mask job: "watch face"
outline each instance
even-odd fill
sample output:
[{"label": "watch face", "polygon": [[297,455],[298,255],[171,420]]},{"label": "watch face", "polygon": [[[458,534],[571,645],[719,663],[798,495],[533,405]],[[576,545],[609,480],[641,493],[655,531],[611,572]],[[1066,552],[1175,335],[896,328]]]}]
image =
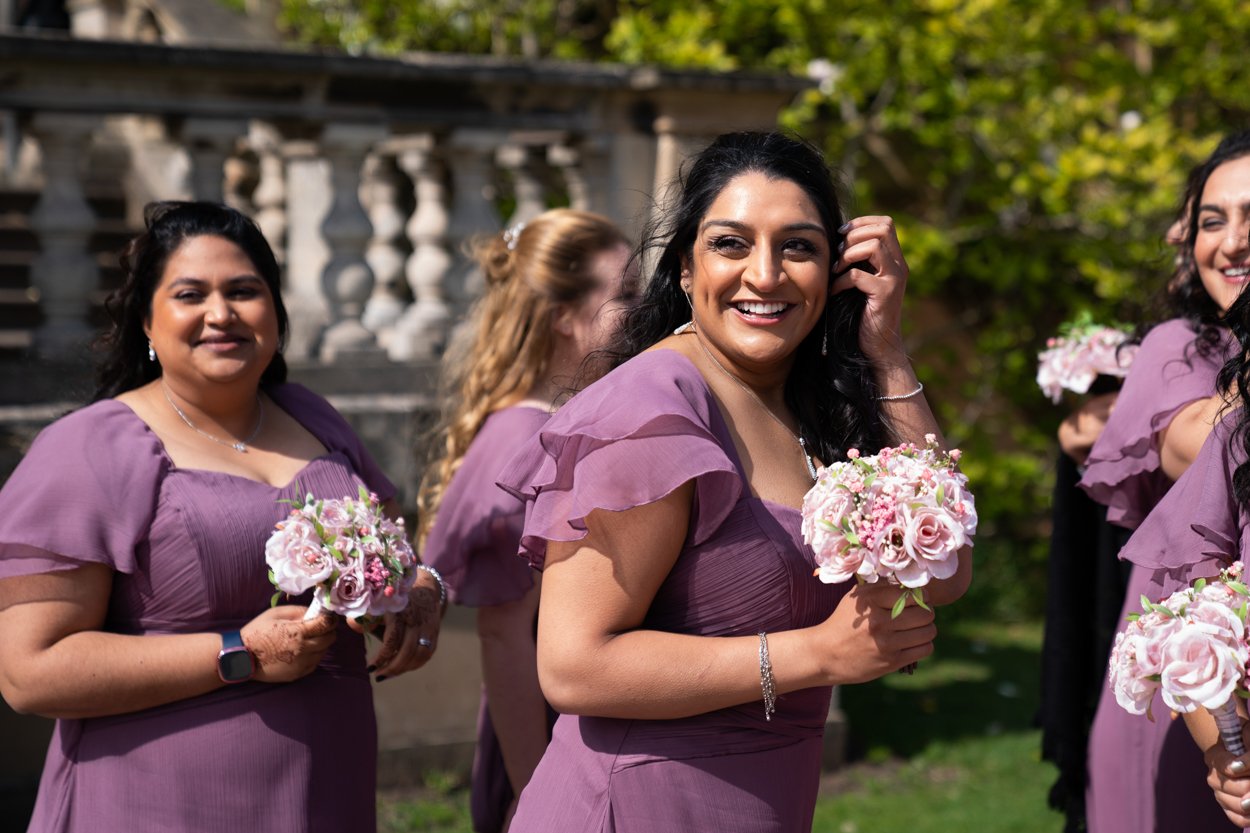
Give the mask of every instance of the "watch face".
[{"label": "watch face", "polygon": [[253,673],[253,662],[250,654],[246,649],[224,650],[219,656],[218,662],[219,672],[222,680],[228,682],[242,682],[250,679]]}]

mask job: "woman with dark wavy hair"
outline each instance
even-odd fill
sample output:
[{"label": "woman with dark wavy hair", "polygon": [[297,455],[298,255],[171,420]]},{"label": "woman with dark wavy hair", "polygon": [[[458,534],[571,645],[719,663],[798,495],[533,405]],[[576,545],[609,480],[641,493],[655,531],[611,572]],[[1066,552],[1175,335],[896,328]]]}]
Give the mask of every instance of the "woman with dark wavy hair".
[{"label": "woman with dark wavy hair", "polygon": [[[653,274],[640,306],[629,314],[611,356],[617,366],[566,404],[508,466],[499,483],[527,502],[522,551],[544,573],[538,636],[539,675],[545,694],[560,713],[549,748],[520,800],[511,833],[670,830],[765,833],[811,829],[831,686],[875,679],[930,654],[936,632],[932,611],[913,605],[891,619],[897,588],[822,584],[813,578],[814,556],[801,538],[799,506],[820,465],[939,431],[900,340],[901,307],[908,271],[888,216],[844,220],[825,160],[809,145],[777,133],[740,133],[721,136],[689,163],[657,235]],[[965,592],[972,568],[964,552],[957,575],[926,590],[932,603],[945,604]]]},{"label": "woman with dark wavy hair", "polygon": [[57,718],[30,830],[39,833],[109,830],[162,831],[289,831],[374,829],[377,743],[369,672],[389,677],[421,665],[432,655],[440,621],[438,577],[422,570],[406,611],[386,616],[384,642],[368,669],[363,635],[329,613],[305,622],[303,605],[272,606],[264,549],[274,526],[305,493],[336,499],[369,487],[396,517],[393,487],[341,416],[319,396],[286,381],[281,349],[287,329],[274,256],[254,223],[233,209],[209,203],[153,203],[145,213],[147,231],[130,242],[121,258],[127,280],[108,305],[113,317],[94,402],[43,430],[0,493],[0,692],[16,711]]},{"label": "woman with dark wavy hair", "polygon": [[[1178,253],[1177,272],[1167,286],[1166,307],[1172,317],[1147,332],[1105,427],[1089,453],[1081,486],[1107,509],[1107,521],[1136,530],[1194,460],[1226,403],[1217,389],[1218,372],[1236,345],[1225,324],[1225,314],[1250,278],[1250,132],[1229,135],[1194,172],[1180,203],[1185,232]],[[1090,833],[1111,833],[1194,828],[1220,830],[1228,825],[1205,795],[1203,763],[1180,722],[1161,719],[1152,723],[1122,710],[1104,685],[1091,729],[1087,765],[1086,815]],[[1122,632],[1126,615],[1139,609],[1141,595],[1158,596],[1161,592],[1152,570],[1133,566],[1118,627]]]}]

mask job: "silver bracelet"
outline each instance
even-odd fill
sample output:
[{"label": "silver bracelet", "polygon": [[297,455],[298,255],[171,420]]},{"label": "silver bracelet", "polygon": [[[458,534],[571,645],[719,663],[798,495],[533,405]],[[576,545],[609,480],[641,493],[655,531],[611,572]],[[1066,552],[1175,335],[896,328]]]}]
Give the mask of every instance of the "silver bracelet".
[{"label": "silver bracelet", "polygon": [[759,652],[760,675],[766,721],[770,721],[776,710],[775,705],[775,688],[768,648],[766,632],[760,632],[758,636],[760,641]]},{"label": "silver bracelet", "polygon": [[924,388],[923,383],[918,381],[917,387],[913,390],[905,394],[895,395],[886,395],[877,397],[878,401],[895,401],[911,399],[923,392]]},{"label": "silver bracelet", "polygon": [[447,602],[447,593],[445,584],[441,575],[437,569],[426,564],[422,563],[417,565],[416,569],[424,571],[430,574],[435,580],[438,586],[440,598],[440,608],[445,607]]}]

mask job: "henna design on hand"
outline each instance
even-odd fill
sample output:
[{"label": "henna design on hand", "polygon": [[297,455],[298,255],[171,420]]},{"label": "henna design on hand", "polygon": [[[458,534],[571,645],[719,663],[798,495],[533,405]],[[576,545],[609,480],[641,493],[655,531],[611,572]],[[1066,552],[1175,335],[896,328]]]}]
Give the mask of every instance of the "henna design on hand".
[{"label": "henna design on hand", "polygon": [[296,657],[296,648],[301,640],[301,625],[297,622],[286,621],[268,623],[262,632],[249,635],[247,647],[253,655],[258,666],[262,668],[274,663],[289,665],[294,664]]}]

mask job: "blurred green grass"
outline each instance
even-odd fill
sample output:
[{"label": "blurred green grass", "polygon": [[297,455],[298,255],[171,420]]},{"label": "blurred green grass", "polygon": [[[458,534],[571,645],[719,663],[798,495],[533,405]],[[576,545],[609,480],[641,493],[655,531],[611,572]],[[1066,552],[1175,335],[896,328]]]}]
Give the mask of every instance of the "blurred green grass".
[{"label": "blurred green grass", "polygon": [[[1064,819],[1046,806],[1046,795],[1056,774],[1052,766],[1040,760],[1040,733],[1031,726],[1038,705],[1041,629],[1039,622],[1009,623],[961,619],[943,610],[936,652],[911,676],[893,675],[873,683],[841,689],[841,701],[850,729],[848,748],[851,764],[824,778],[813,827],[814,833],[1007,833],[1059,833]],[[379,800],[380,833],[469,833],[468,787],[454,774],[429,773],[422,789],[383,795]]]}]

